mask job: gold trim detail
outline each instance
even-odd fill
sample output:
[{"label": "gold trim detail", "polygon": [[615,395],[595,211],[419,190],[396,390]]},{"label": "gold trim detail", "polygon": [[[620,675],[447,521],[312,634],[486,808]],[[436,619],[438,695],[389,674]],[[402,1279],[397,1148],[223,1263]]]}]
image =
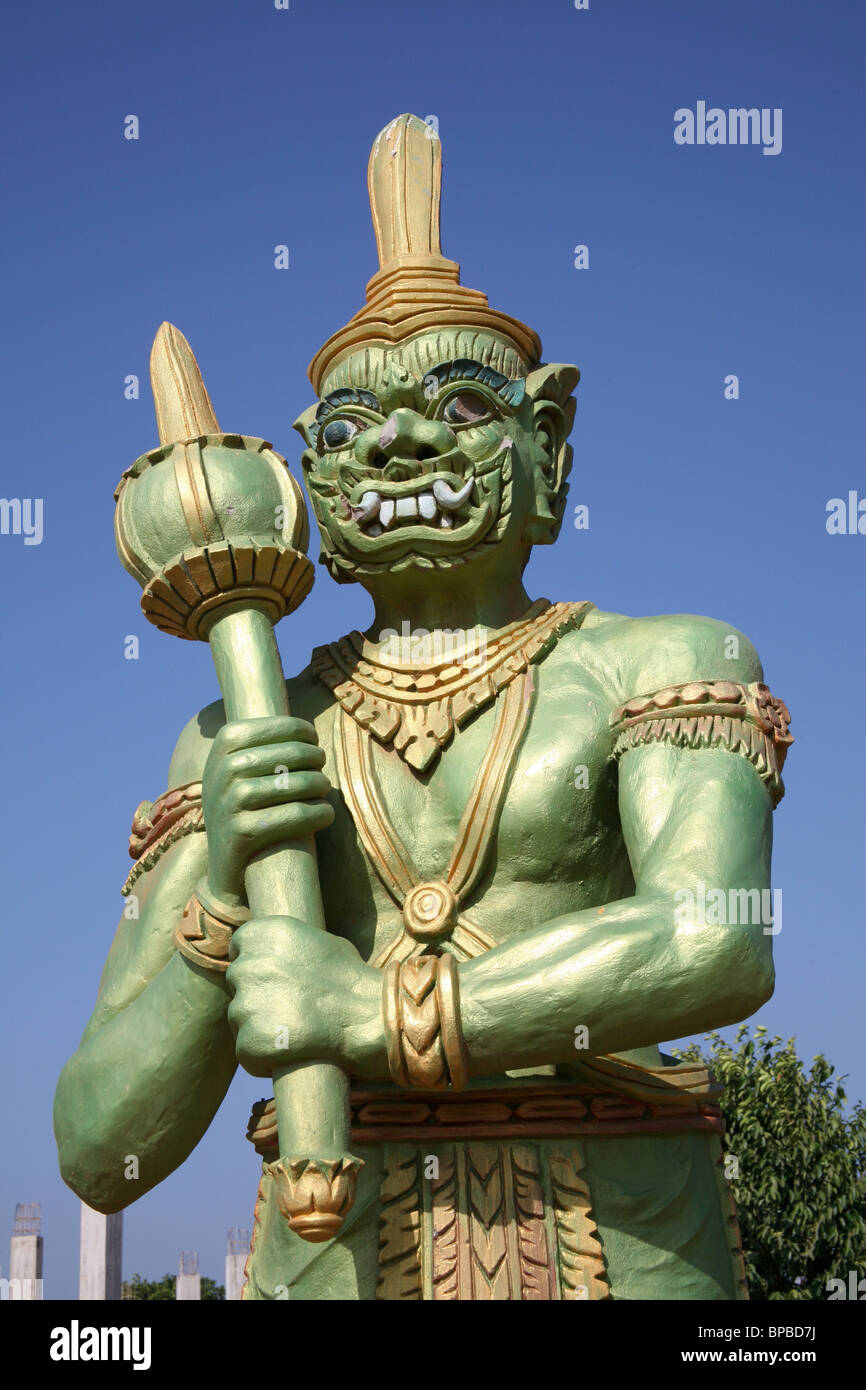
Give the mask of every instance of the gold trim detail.
[{"label": "gold trim detail", "polygon": [[174,942],[179,952],[194,963],[208,970],[225,973],[229,964],[229,949],[233,931],[250,917],[249,908],[232,906],[215,898],[209,890],[206,878],[202,878],[186,906],[181,919],[174,930]]},{"label": "gold trim detail", "polygon": [[547,655],[564,632],[578,628],[593,605],[589,601],[553,604],[544,599],[535,602],[525,617],[489,638],[483,651],[457,662],[451,654],[420,666],[382,657],[380,649],[355,631],[333,643],[313,649],[310,668],[331,691],[352,721],[386,747],[394,749],[414,770],[423,771],[434,764],[455,731],[494,700],[502,689]]},{"label": "gold trim detail", "polygon": [[517,1241],[516,1260],[519,1279],[521,1301],[552,1301],[558,1298],[555,1255],[546,1218],[544,1168],[539,1150],[536,1146],[521,1144],[510,1148],[513,1188],[514,1227]]},{"label": "gold trim detail", "polygon": [[225,923],[211,913],[202,904],[194,893],[187,903],[181,918],[174,930],[174,943],[179,953],[201,968],[218,973],[226,973],[229,963],[229,948],[233,932],[233,925]]},{"label": "gold trim detail", "polygon": [[274,1180],[277,1205],[290,1228],[308,1242],[319,1243],[332,1239],[339,1231],[354,1202],[358,1175],[363,1162],[350,1156],[333,1159],[294,1158],[270,1164],[269,1171]]},{"label": "gold trim detail", "polygon": [[435,940],[451,931],[457,923],[458,913],[458,899],[448,883],[437,880],[421,883],[410,889],[403,902],[402,912],[405,929],[413,939],[424,942]]},{"label": "gold trim detail", "polygon": [[459,1003],[459,980],[457,963],[454,957],[446,954],[440,957],[436,983],[436,989],[443,1051],[452,1089],[458,1092],[464,1090],[469,1081],[469,1060],[462,1030]]},{"label": "gold trim detail", "polygon": [[379,1271],[376,1298],[389,1301],[421,1301],[423,1296],[421,1245],[420,1156],[415,1149],[388,1146],[385,1155],[384,1174],[380,1189]]},{"label": "gold trim detail", "polygon": [[547,1301],[609,1298],[602,1247],[590,1209],[588,1190],[580,1175],[584,1161],[578,1145],[569,1145],[548,1156],[543,1146],[527,1142],[505,1145],[487,1142],[467,1142],[439,1147],[430,1175],[420,1169],[434,1157],[403,1146],[387,1145],[381,1189],[378,1299],[400,1301]]},{"label": "gold trim detail", "polygon": [[138,878],[155,865],[170,846],[188,834],[205,829],[201,801],[202,782],[192,782],[166,792],[154,802],[144,801],[139,804],[134,815],[130,835],[129,854],[135,861],[121,889],[122,896],[128,896]]},{"label": "gold trim detail", "polygon": [[423,956],[402,962],[393,962],[385,969],[383,1009],[390,1072],[396,1085],[430,1090],[450,1087],[460,1091],[468,1081],[468,1060],[460,1026],[457,963],[452,956]]},{"label": "gold trim detail", "polygon": [[209,620],[229,603],[259,604],[275,622],[299,606],[312,587],[314,572],[312,564],[305,555],[288,547],[247,543],[242,547],[236,542],[225,541],[197,550],[188,550],[149,581],[143,592],[141,606],[146,616],[161,630],[192,641],[206,637]]},{"label": "gold trim detail", "polygon": [[450,941],[450,947],[460,959],[470,959],[497,943],[458,909],[480,882],[495,834],[513,763],[531,717],[534,689],[529,671],[507,686],[492,737],[476,777],[458,829],[455,845],[443,879],[423,880],[388,816],[378,787],[369,738],[341,709],[337,714],[336,749],[338,781],[365,852],[387,890],[402,909],[403,930],[372,962],[380,969],[393,960],[405,960],[424,951],[428,943]]},{"label": "gold trim detail", "polygon": [[633,697],[611,715],[611,727],[614,738],[613,756],[617,759],[630,749],[656,742],[664,742],[678,747],[697,748],[703,747],[722,748],[744,755],[755,767],[770,793],[774,807],[785,796],[781,773],[789,747],[794,741],[789,731],[790,713],[784,702],[773,696],[765,684],[758,682],[745,685],[723,680],[690,682],[666,687],[652,694]]},{"label": "gold trim detail", "polygon": [[[418,1143],[434,1145],[444,1141],[471,1139],[501,1139],[513,1142],[529,1139],[697,1132],[723,1134],[724,1124],[717,1098],[718,1085],[693,1092],[645,1086],[642,1096],[633,1099],[619,1091],[616,1079],[599,1077],[591,1084],[550,1083],[527,1086],[474,1087],[461,1091],[433,1089],[428,1093],[390,1088],[351,1089],[352,1144],[387,1143]],[[261,1157],[268,1160],[279,1157],[275,1100],[264,1099],[253,1104],[246,1136]]]},{"label": "gold trim detail", "polygon": [[[309,528],[300,488],[290,474],[286,460],[261,438],[214,431],[163,444],[138,458],[122,475],[116,490],[115,534],[120,557],[142,585],[141,611],[161,630],[189,640],[205,639],[215,618],[230,604],[258,605],[274,622],[298,606],[312,587],[315,570],[304,552]],[[215,512],[207,481],[210,469],[225,470],[225,459],[214,465],[213,457],[227,450],[244,450],[264,482],[275,485],[292,520],[291,529],[271,536],[272,524],[266,516],[255,521],[265,529],[255,534],[226,535],[227,519]],[[182,334],[165,323],[156,336],[151,361],[156,402],[181,388],[181,400],[160,423],[167,428],[184,428],[189,412],[201,405],[201,429],[216,424],[195,360]],[[139,539],[139,480],[164,461],[171,467],[175,487],[159,495],[182,526],[191,544],[179,553],[166,558],[157,542],[157,553],[149,554]],[[204,401],[195,399],[203,391]]]},{"label": "gold trim detail", "polygon": [[568,1301],[597,1301],[611,1296],[596,1223],[592,1215],[590,1190],[582,1175],[583,1155],[576,1145],[567,1150],[555,1148],[549,1164],[553,1204],[561,1299]]}]

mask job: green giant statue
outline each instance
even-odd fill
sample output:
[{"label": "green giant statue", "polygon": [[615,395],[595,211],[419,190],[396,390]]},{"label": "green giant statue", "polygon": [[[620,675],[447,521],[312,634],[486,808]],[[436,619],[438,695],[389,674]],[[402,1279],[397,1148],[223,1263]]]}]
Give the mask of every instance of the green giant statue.
[{"label": "green giant statue", "polygon": [[421,120],[401,115],[374,142],[368,184],[380,263],[361,310],[318,351],[309,370],[317,399],[295,424],[307,444],[301,464],[331,578],[364,586],[374,603],[371,627],[320,645],[298,675],[283,681],[272,625],[303,599],[311,583],[304,504],[283,460],[263,440],[221,432],[186,340],[164,324],[151,365],[161,442],[126,471],[117,492],[117,544],[123,564],[141,582],[146,616],[172,634],[210,641],[224,699],[198,712],[179,735],[162,796],[139,806],[133,824],[127,910],[111,947],[93,1016],[57,1087],[55,1125],[63,1177],[85,1202],[107,1213],[123,1208],[179,1167],[208,1129],[238,1065],[273,1082],[273,1096],[255,1105],[248,1136],[263,1160],[244,1297],[252,1299],[735,1299],[747,1296],[736,1217],[722,1162],[717,1089],[703,1068],[660,1054],[659,1042],[746,1018],[773,992],[769,898],[772,810],[781,796],[789,713],[764,685],[757,654],[744,636],[713,620],[684,615],[633,618],[574,601],[531,600],[521,581],[532,547],[555,541],[565,510],[577,367],[543,361],[537,334],[465,286],[439,246],[440,140]]}]

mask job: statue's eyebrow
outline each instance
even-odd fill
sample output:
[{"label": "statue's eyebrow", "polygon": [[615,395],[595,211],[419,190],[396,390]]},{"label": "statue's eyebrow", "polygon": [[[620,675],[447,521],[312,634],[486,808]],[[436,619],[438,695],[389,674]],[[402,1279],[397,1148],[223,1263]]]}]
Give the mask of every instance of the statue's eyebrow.
[{"label": "statue's eyebrow", "polygon": [[518,406],[525,395],[525,382],[523,378],[510,379],[502,373],[473,359],[461,358],[441,363],[429,369],[423,377],[423,391],[428,400],[438,393],[448,382],[476,380],[490,387],[510,406]]},{"label": "statue's eyebrow", "polygon": [[371,392],[361,388],[348,387],[338,389],[324,396],[321,401],[316,412],[316,422],[320,424],[332,413],[346,404],[360,404],[381,414],[382,409],[376,396]]}]

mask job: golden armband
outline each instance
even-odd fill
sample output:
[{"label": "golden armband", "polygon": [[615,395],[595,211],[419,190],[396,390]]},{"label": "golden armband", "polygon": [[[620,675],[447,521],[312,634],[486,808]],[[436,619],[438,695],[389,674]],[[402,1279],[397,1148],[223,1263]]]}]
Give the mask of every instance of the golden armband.
[{"label": "golden armband", "polygon": [[424,956],[389,964],[384,973],[384,1016],[390,1074],[397,1085],[427,1089],[442,1089],[450,1085],[454,1090],[463,1090],[468,1079],[468,1059],[460,1025],[457,963],[452,955]]},{"label": "golden armband", "polygon": [[166,792],[154,802],[142,801],[137,808],[132,823],[129,844],[129,856],[135,861],[121,890],[122,895],[129,896],[137,879],[155,865],[169,848],[180,839],[194,832],[203,832],[205,828],[201,800],[202,785],[199,780]]},{"label": "golden armband", "polygon": [[616,709],[611,717],[614,759],[635,747],[660,742],[683,748],[724,748],[746,757],[755,767],[770,793],[774,807],[785,793],[781,772],[792,737],[789,732],[790,714],[784,702],[773,696],[765,684],[757,682],[745,685],[723,680],[690,682],[669,686],[655,693],[633,697]]}]

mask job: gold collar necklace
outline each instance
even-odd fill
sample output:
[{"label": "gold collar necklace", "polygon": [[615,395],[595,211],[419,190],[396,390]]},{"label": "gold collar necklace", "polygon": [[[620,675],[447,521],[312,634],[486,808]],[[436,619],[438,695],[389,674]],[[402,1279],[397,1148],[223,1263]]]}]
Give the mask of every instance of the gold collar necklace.
[{"label": "gold collar necklace", "polygon": [[[552,604],[542,598],[534,602],[524,617],[490,636],[482,635],[476,645],[464,640],[462,660],[459,647],[436,652],[436,639],[453,638],[455,633],[431,633],[428,639],[435,655],[431,662],[418,663],[384,655],[382,646],[369,642],[357,630],[312,652],[311,670],[329,687],[345,712],[364,730],[386,747],[392,747],[409,766],[420,772],[433,765],[453,733],[530,666],[544,658],[565,631],[578,628],[593,605],[589,601]],[[473,634],[455,634],[467,638]]]}]

